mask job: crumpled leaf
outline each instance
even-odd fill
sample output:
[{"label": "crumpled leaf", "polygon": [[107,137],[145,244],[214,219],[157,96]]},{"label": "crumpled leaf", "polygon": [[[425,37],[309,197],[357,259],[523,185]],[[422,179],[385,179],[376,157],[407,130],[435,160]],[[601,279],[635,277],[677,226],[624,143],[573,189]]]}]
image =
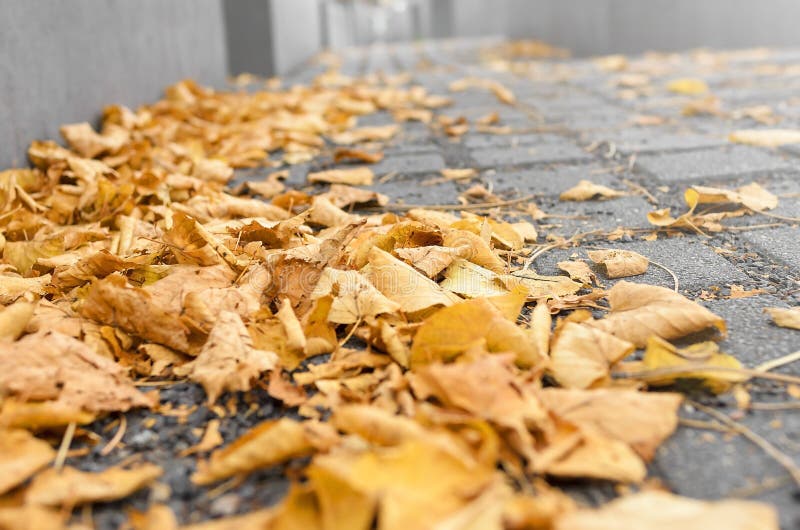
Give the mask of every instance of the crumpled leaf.
[{"label": "crumpled leaf", "polygon": [[682,78],[671,80],[667,85],[667,89],[671,92],[686,95],[697,95],[709,92],[709,87],[703,80],[694,78]]},{"label": "crumpled leaf", "polygon": [[10,304],[23,297],[30,299],[38,295],[44,295],[46,292],[45,288],[50,282],[52,277],[48,274],[41,276],[28,278],[24,278],[18,275],[8,274],[0,274],[0,302],[4,305]]},{"label": "crumpled leaf", "polygon": [[614,364],[635,351],[635,346],[630,342],[617,337],[607,332],[579,323],[567,322],[557,333],[550,348],[551,363],[548,371],[562,387],[583,389],[607,383],[610,377],[610,367]]},{"label": "crumpled leaf", "polygon": [[678,528],[685,530],[778,530],[779,526],[777,513],[773,507],[764,503],[734,499],[728,499],[717,501],[704,501],[681,497],[663,491],[644,491],[617,499],[597,509],[585,509],[566,513],[555,521],[554,530],[662,530]]},{"label": "crumpled leaf", "polygon": [[312,300],[327,296],[332,296],[333,300],[327,316],[327,321],[339,324],[351,324],[363,320],[371,321],[381,314],[389,314],[397,312],[402,308],[400,304],[389,299],[373,286],[365,276],[357,271],[343,271],[329,267],[324,269],[311,295]]},{"label": "crumpled leaf", "polygon": [[200,383],[206,391],[210,403],[214,403],[224,391],[246,391],[252,387],[252,383],[262,372],[275,369],[278,359],[276,354],[254,348],[252,340],[239,315],[230,311],[221,311],[219,316],[198,356],[192,361],[174,369],[175,373]]},{"label": "crumpled leaf", "polygon": [[4,507],[0,508],[0,528],[11,530],[37,530],[41,529],[54,530],[60,530],[65,528],[67,515],[61,511],[39,506],[27,505],[16,507]]},{"label": "crumpled leaf", "polygon": [[89,158],[93,158],[102,153],[114,153],[123,147],[129,140],[129,133],[126,129],[112,124],[108,125],[102,135],[95,132],[91,125],[85,122],[67,125],[64,125],[60,128],[60,132],[72,149],[84,157]]},{"label": "crumpled leaf", "polygon": [[438,361],[450,360],[465,352],[475,348],[485,348],[487,352],[506,353],[514,353],[516,362],[521,366],[533,366],[542,360],[537,348],[529,339],[525,331],[514,323],[524,300],[524,294],[514,293],[493,298],[499,303],[511,302],[516,308],[516,313],[512,316],[503,313],[490,299],[482,298],[466,301],[441,309],[423,321],[414,338],[411,350],[411,367]]},{"label": "crumpled leaf", "polygon": [[125,369],[113,361],[99,355],[83,342],[58,332],[39,331],[12,343],[0,342],[0,395],[20,397],[30,401],[46,401],[80,410],[93,411],[126,411],[133,407],[149,407],[154,404],[152,399],[138,391],[125,373]]},{"label": "crumpled leaf", "polygon": [[621,280],[608,291],[608,295],[611,311],[605,318],[588,322],[588,325],[612,334],[639,347],[647,345],[649,338],[654,335],[666,339],[675,339],[715,326],[723,335],[727,330],[723,319],[702,306],[669,289],[657,286],[637,284]]},{"label": "crumpled leaf", "polygon": [[581,180],[577,185],[561,193],[559,199],[563,201],[585,201],[601,199],[611,199],[620,197],[625,195],[625,193],[612,189],[606,186],[593,183],[587,180]]},{"label": "crumpled leaf", "polygon": [[699,204],[700,194],[692,188],[688,188],[684,194],[684,198],[689,208],[687,212],[676,218],[672,217],[670,208],[666,208],[648,212],[647,217],[649,223],[655,226],[662,228],[689,229],[693,231],[702,233],[701,229],[705,229],[711,231],[721,231],[722,227],[718,222],[727,215],[726,212],[710,213],[701,215],[693,213]]},{"label": "crumpled leaf", "polygon": [[396,124],[387,124],[389,125],[363,127],[337,133],[329,136],[334,143],[342,145],[349,145],[369,141],[387,141],[396,135],[401,128]]},{"label": "crumpled leaf", "polygon": [[800,330],[800,307],[786,308],[770,307],[764,309],[770,316],[775,324],[782,327]]},{"label": "crumpled leaf", "polygon": [[335,169],[309,173],[307,179],[309,183],[324,183],[354,185],[373,185],[374,173],[369,167],[357,167],[348,169]]},{"label": "crumpled leaf", "polygon": [[[310,481],[320,501],[323,520],[347,521],[346,528],[367,530],[376,516],[383,530],[399,530],[413,528],[429,528],[461,508],[490,484],[494,477],[494,468],[484,465],[470,465],[422,439],[407,441],[397,446],[350,453],[343,452],[316,457],[308,470]],[[349,510],[342,510],[342,506],[349,506]]]},{"label": "crumpled leaf", "polygon": [[0,433],[0,494],[3,494],[24,482],[42,468],[51,462],[55,456],[55,450],[45,441],[37,438],[26,430],[18,429],[9,430],[3,429]]},{"label": "crumpled leaf", "polygon": [[597,280],[596,276],[587,263],[582,260],[572,260],[568,261],[562,261],[557,263],[557,267],[561,270],[567,273],[572,280],[579,282],[584,285],[596,284]]},{"label": "crumpled leaf", "polygon": [[478,171],[473,168],[446,168],[440,170],[440,174],[447,180],[456,180],[454,181],[472,179],[478,175]]},{"label": "crumpled leaf", "polygon": [[[576,441],[565,454],[551,460],[547,454],[540,462],[535,462],[538,471],[554,476],[572,478],[590,478],[627,483],[638,483],[644,480],[646,473],[646,468],[641,458],[625,442],[591,432],[585,433],[577,433],[571,436]],[[562,449],[557,446],[549,451],[556,451]]]},{"label": "crumpled leaf", "polygon": [[595,263],[605,265],[608,278],[618,278],[638,275],[646,273],[649,265],[649,259],[633,251],[620,249],[603,249],[601,250],[588,251],[589,258]]},{"label": "crumpled leaf", "polygon": [[0,340],[15,340],[24,332],[34,313],[36,306],[30,303],[20,301],[5,307],[0,310]]},{"label": "crumpled leaf", "polygon": [[521,270],[509,275],[504,275],[503,278],[510,287],[517,286],[523,287],[527,292],[529,299],[555,298],[573,294],[577,292],[581,289],[581,285],[564,276],[548,276],[540,275],[530,270]]},{"label": "crumpled leaf", "polygon": [[648,393],[624,389],[596,389],[590,390],[546,388],[539,393],[545,407],[560,418],[585,430],[590,429],[628,444],[646,461],[651,460],[660,444],[674,432],[678,424],[677,412],[683,398],[680,394],[662,392],[656,393]]},{"label": "crumpled leaf", "polygon": [[321,443],[330,443],[325,439],[336,435],[325,425],[312,422],[300,422],[287,418],[263,422],[248,431],[227,447],[213,452],[208,460],[199,462],[197,472],[191,477],[195,484],[206,485],[236,475],[244,474],[281,463],[290,459],[309,455]]},{"label": "crumpled leaf", "polygon": [[416,268],[426,274],[429,278],[433,278],[445,269],[458,258],[467,258],[471,253],[470,247],[466,245],[459,247],[449,247],[432,245],[432,246],[397,248],[394,249],[394,253],[399,257],[408,262]]},{"label": "crumpled leaf", "polygon": [[402,310],[407,313],[413,313],[436,306],[448,306],[460,300],[457,296],[444,290],[437,284],[415,270],[410,266],[395,258],[388,253],[374,246],[368,253],[368,265],[361,271],[378,290],[391,300],[399,304]]},{"label": "crumpled leaf", "polygon": [[342,184],[332,184],[327,192],[323,194],[333,205],[339,208],[344,208],[352,205],[373,203],[379,206],[385,205],[389,202],[389,198],[385,195],[374,191],[357,188]]},{"label": "crumpled leaf", "polygon": [[366,163],[375,163],[379,162],[384,158],[384,154],[380,152],[370,152],[358,149],[342,148],[337,148],[334,152],[334,163],[338,163],[344,161],[351,161],[353,160]]},{"label": "crumpled leaf", "polygon": [[444,280],[440,283],[441,287],[457,294],[471,298],[483,297],[500,296],[510,292],[501,276],[489,270],[463,259],[456,259],[444,272]]},{"label": "crumpled leaf", "polygon": [[705,204],[730,203],[739,204],[758,212],[775,208],[778,204],[778,198],[755,182],[734,190],[694,185],[692,189],[699,194],[697,201],[700,204]]},{"label": "crumpled leaf", "polygon": [[[719,351],[719,347],[716,343],[708,341],[699,343],[681,349],[654,335],[649,340],[641,363],[631,363],[625,370],[652,386],[670,385],[679,379],[700,379],[706,387],[716,393],[721,393],[729,389],[734,384],[749,380],[749,375],[736,371],[742,369],[741,363],[735,358]],[[731,371],[715,370],[702,370],[706,367],[728,369]],[[659,375],[659,370],[669,373]],[[668,372],[678,368],[677,372]]]},{"label": "crumpled leaf", "polygon": [[742,129],[730,133],[728,138],[731,142],[751,145],[763,147],[778,147],[784,145],[800,143],[800,130],[792,129]]},{"label": "crumpled leaf", "polygon": [[85,472],[72,467],[66,467],[60,470],[50,468],[36,476],[25,493],[25,502],[35,505],[56,506],[67,505],[72,506],[101,501],[106,502],[124,498],[152,483],[164,473],[160,466],[146,463],[127,469],[116,467],[111,467],[97,473]]}]

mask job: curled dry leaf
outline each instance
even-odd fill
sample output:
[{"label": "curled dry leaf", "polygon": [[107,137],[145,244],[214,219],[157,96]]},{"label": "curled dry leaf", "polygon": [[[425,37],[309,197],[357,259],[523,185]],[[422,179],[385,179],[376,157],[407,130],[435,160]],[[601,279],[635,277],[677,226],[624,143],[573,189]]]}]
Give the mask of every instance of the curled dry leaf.
[{"label": "curled dry leaf", "polygon": [[357,188],[342,184],[333,184],[327,192],[323,194],[335,207],[342,208],[353,205],[369,204],[371,203],[380,206],[386,205],[389,201],[388,196],[373,191]]},{"label": "curled dry leaf", "polygon": [[[541,461],[535,463],[537,470],[553,476],[571,478],[583,477],[627,483],[640,483],[646,477],[646,468],[641,458],[624,442],[589,431],[585,433],[576,433],[567,437],[568,446],[566,454],[558,454],[565,449],[557,443],[549,449],[550,454],[545,454]],[[551,453],[557,453],[556,459],[551,457]]]},{"label": "curled dry leaf", "polygon": [[696,185],[691,187],[698,195],[697,204],[704,204],[731,203],[744,206],[755,211],[761,211],[773,209],[778,206],[778,198],[774,195],[756,183],[752,183],[734,190],[727,190],[720,188],[716,188]]},{"label": "curled dry leaf", "polygon": [[477,170],[473,168],[448,168],[440,170],[441,175],[447,180],[464,180],[471,179],[477,176],[478,174]]},{"label": "curled dry leaf", "polygon": [[617,249],[604,249],[602,250],[588,251],[589,258],[595,263],[605,265],[608,278],[618,278],[638,275],[646,273],[649,265],[649,259],[633,251]]},{"label": "curled dry leaf", "polygon": [[342,145],[349,145],[369,141],[387,141],[396,135],[400,129],[399,125],[393,124],[379,126],[363,127],[342,132],[331,135],[331,139],[334,143]]},{"label": "curled dry leaf", "polygon": [[203,486],[236,475],[244,474],[281,463],[290,459],[305,456],[312,453],[315,448],[329,443],[337,436],[327,425],[310,422],[300,422],[287,418],[263,422],[250,430],[227,447],[213,452],[207,461],[199,462],[197,471],[192,477],[192,481]]},{"label": "curled dry leaf", "polygon": [[433,278],[445,269],[458,258],[467,258],[471,253],[470,247],[466,245],[459,247],[448,247],[434,246],[399,248],[393,249],[396,255],[424,273],[430,278]]},{"label": "curled dry leaf", "polygon": [[324,183],[354,185],[373,185],[374,173],[369,167],[357,167],[349,169],[335,169],[309,173],[307,178],[309,183]]},{"label": "curled dry leaf", "polygon": [[713,326],[724,334],[727,330],[723,319],[702,306],[669,289],[657,286],[637,284],[621,280],[608,291],[608,295],[611,311],[605,318],[588,322],[587,325],[597,328],[640,347],[646,346],[650,337],[654,335],[665,339],[676,339]]},{"label": "curled dry leaf", "polygon": [[220,424],[220,420],[215,418],[211,420],[207,423],[202,437],[198,442],[198,443],[180,452],[179,456],[184,457],[193,454],[207,452],[222,444],[224,441],[219,431]]},{"label": "curled dry leaf", "polygon": [[608,382],[610,378],[610,367],[614,364],[635,351],[635,346],[630,342],[617,337],[607,332],[580,323],[568,322],[557,332],[550,349],[551,361],[549,371],[556,381],[563,387],[585,389]]},{"label": "curled dry leaf", "polygon": [[702,228],[714,232],[723,230],[718,222],[726,216],[725,212],[705,214],[701,215],[693,213],[699,203],[700,194],[692,188],[688,188],[684,194],[684,198],[689,208],[687,212],[676,218],[672,217],[670,208],[666,208],[648,212],[647,217],[649,223],[660,228],[687,229],[700,233]]},{"label": "curled dry leaf", "polygon": [[738,500],[704,501],[681,497],[660,491],[645,491],[615,500],[598,509],[584,509],[567,513],[555,521],[554,530],[662,530],[670,528],[679,528],[686,530],[778,530],[779,526],[777,514],[772,506],[758,502]]},{"label": "curled dry leaf", "polygon": [[16,507],[4,507],[0,508],[0,528],[12,530],[36,530],[40,529],[59,530],[66,528],[66,523],[67,515],[61,511],[41,506],[27,505]]},{"label": "curled dry leaf", "polygon": [[358,149],[342,148],[337,148],[334,152],[334,163],[356,161],[370,164],[379,162],[384,158],[384,154],[380,152],[370,152]]},{"label": "curled dry leaf", "polygon": [[112,467],[98,473],[84,472],[72,467],[66,467],[61,470],[49,469],[36,476],[25,493],[25,502],[35,505],[56,506],[73,506],[87,503],[112,501],[124,498],[138,490],[149,485],[162,475],[163,471],[159,466],[151,464],[143,464],[129,469]]},{"label": "curled dry leaf", "polygon": [[731,142],[751,145],[763,147],[778,147],[784,145],[800,143],[800,130],[792,129],[742,129],[730,133],[728,138]]},{"label": "curled dry leaf", "polygon": [[565,201],[586,201],[600,199],[611,199],[620,197],[625,195],[625,193],[609,188],[609,187],[593,183],[587,180],[581,180],[577,185],[561,193],[559,199]]},{"label": "curled dry leaf", "polygon": [[27,302],[18,301],[0,310],[0,340],[16,340],[25,330],[33,316],[36,306]]},{"label": "curled dry leaf", "polygon": [[770,316],[775,324],[782,327],[800,330],[800,307],[786,308],[771,307],[764,309]]},{"label": "curled dry leaf", "polygon": [[254,348],[252,340],[239,315],[230,311],[221,311],[212,329],[197,358],[192,361],[174,369],[175,373],[200,383],[206,391],[210,403],[214,403],[224,391],[244,391],[252,388],[252,383],[262,372],[275,369],[279,358],[273,353]]},{"label": "curled dry leaf", "polygon": [[324,270],[311,294],[311,299],[318,299],[325,296],[331,296],[333,300],[327,316],[327,321],[338,324],[352,324],[363,320],[372,321],[379,315],[395,313],[401,309],[401,305],[383,295],[364,275],[357,271],[343,271],[329,267]]},{"label": "curled dry leaf", "polygon": [[458,92],[476,88],[483,89],[491,91],[500,102],[510,105],[516,104],[516,99],[513,92],[496,80],[474,77],[467,77],[452,82],[449,87],[452,92]]},{"label": "curled dry leaf", "polygon": [[38,439],[26,430],[18,429],[8,430],[2,429],[0,433],[0,494],[4,494],[24,482],[42,468],[51,462],[55,456],[55,451],[46,441]]}]

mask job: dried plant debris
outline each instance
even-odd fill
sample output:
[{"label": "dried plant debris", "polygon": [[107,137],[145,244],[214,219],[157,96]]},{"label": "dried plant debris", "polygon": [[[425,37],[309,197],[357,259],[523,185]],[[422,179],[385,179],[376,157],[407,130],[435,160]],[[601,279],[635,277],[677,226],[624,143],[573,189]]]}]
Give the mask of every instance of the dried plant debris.
[{"label": "dried plant debris", "polygon": [[[665,288],[621,281],[605,292],[588,262],[573,260],[557,264],[568,275],[546,276],[529,268],[537,252],[574,243],[549,235],[541,213],[529,199],[504,201],[483,184],[465,191],[465,207],[402,207],[371,188],[377,177],[368,165],[382,160],[384,144],[401,133],[401,125],[358,126],[361,116],[384,110],[398,121],[416,120],[456,137],[470,129],[466,121],[434,115],[448,101],[400,77],[347,78],[332,68],[309,86],[251,92],[212,91],[187,80],[167,88],[165,100],[135,111],[119,106],[107,107],[99,131],[84,123],[63,126],[64,148],[51,141],[35,141],[28,150],[32,168],[0,171],[2,254],[0,293],[0,528],[67,528],[73,507],[120,500],[152,485],[152,504],[146,512],[127,511],[132,528],[177,529],[179,518],[168,509],[169,494],[156,484],[164,471],[153,462],[111,459],[101,472],[86,471],[70,447],[81,426],[110,414],[121,415],[116,435],[99,454],[106,458],[122,445],[128,411],[135,408],[148,421],[161,414],[186,418],[191,412],[160,403],[155,386],[190,380],[202,387],[208,408],[217,415],[195,428],[192,446],[174,450],[174,457],[196,461],[191,487],[236,492],[244,475],[285,463],[293,486],[278,505],[185,528],[384,528],[715,528],[776,528],[774,511],[768,505],[736,501],[700,502],[648,489],[595,509],[579,508],[551,479],[598,479],[641,486],[647,478],[647,464],[678,424],[679,393],[646,391],[690,378],[719,393],[745,381],[752,373],[710,341],[681,347],[670,342],[706,330],[724,337],[726,321],[689,298]],[[650,223],[664,230],[719,231],[724,214],[698,211],[699,205],[712,204],[763,212],[778,205],[775,196],[753,183],[735,190],[694,186],[685,193],[690,211],[674,219],[666,209],[649,214]],[[285,406],[283,418],[263,421],[231,440],[225,427],[239,394],[255,413],[265,393]],[[646,273],[649,259],[625,249],[592,250],[587,255],[609,279]],[[517,105],[513,92],[496,80],[470,77],[452,83],[451,90],[486,89],[504,104]],[[621,197],[623,192],[583,180],[560,199],[578,201]],[[598,68],[630,74],[619,86],[642,88],[652,76],[631,71],[628,61],[613,56],[596,62]],[[318,160],[302,190],[287,185],[288,165]],[[267,175],[228,189],[237,168],[273,167]],[[669,90],[682,94],[706,93],[705,84],[688,79],[670,82]],[[471,168],[441,169],[442,179],[464,183],[479,175]],[[768,309],[778,326],[797,327],[796,309]],[[549,54],[554,50],[517,44],[498,56]],[[477,125],[496,126],[500,115],[488,112]]]}]

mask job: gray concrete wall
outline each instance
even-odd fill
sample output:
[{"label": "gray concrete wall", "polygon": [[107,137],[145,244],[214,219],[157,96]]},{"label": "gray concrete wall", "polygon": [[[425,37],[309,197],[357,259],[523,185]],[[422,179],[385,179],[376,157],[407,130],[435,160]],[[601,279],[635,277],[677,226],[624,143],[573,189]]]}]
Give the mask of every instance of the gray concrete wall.
[{"label": "gray concrete wall", "polygon": [[166,85],[190,76],[204,83],[221,84],[226,74],[224,31],[220,0],[68,0],[0,0],[0,168],[27,165],[26,150],[30,140],[41,138],[58,138],[59,124],[97,119],[104,103],[120,103],[133,107],[158,98]]}]

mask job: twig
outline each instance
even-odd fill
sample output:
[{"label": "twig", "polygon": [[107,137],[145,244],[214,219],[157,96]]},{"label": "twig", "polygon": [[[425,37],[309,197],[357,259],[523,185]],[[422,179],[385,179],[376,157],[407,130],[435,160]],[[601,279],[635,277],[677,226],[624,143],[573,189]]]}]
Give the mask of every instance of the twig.
[{"label": "twig", "polygon": [[391,180],[399,174],[400,173],[396,171],[392,171],[382,176],[377,182],[382,184],[387,182]]},{"label": "twig", "polygon": [[123,437],[126,431],[127,423],[126,416],[122,415],[120,417],[120,424],[115,434],[109,442],[101,449],[100,454],[102,456],[106,456],[119,444]]},{"label": "twig", "polygon": [[76,429],[76,422],[70,422],[67,427],[64,434],[55,459],[53,465],[56,470],[60,470],[63,466]]},{"label": "twig", "polygon": [[769,477],[765,479],[758,485],[742,487],[729,491],[726,496],[732,497],[743,498],[759,495],[772,490],[780,488],[791,482],[790,478],[785,476],[779,477]]},{"label": "twig", "polygon": [[735,432],[731,428],[714,421],[706,421],[687,418],[679,417],[677,422],[681,425],[697,429],[713,430],[726,433]]},{"label": "twig", "polygon": [[781,403],[759,402],[751,402],[749,407],[753,410],[775,411],[788,410],[800,410],[800,401],[794,401],[790,402]]},{"label": "twig", "polygon": [[754,370],[766,372],[784,365],[800,360],[800,350],[797,351],[778,358],[767,361],[754,367]]},{"label": "twig", "polygon": [[359,316],[357,320],[353,325],[353,326],[347,334],[339,343],[339,347],[341,347],[349,341],[360,324],[361,324],[362,320],[361,316]]},{"label": "twig", "polygon": [[763,224],[744,226],[734,226],[726,227],[726,230],[733,231],[745,231],[759,229],[771,228],[775,227],[786,226],[781,223],[769,223],[767,224]]},{"label": "twig", "polygon": [[652,204],[658,206],[658,201],[655,196],[652,195],[647,189],[640,185],[627,179],[623,179],[623,183],[647,197],[648,201]]},{"label": "twig", "polygon": [[674,282],[674,291],[678,293],[679,287],[679,280],[676,274],[672,270],[660,263],[650,260],[650,263],[664,270],[670,274]]},{"label": "twig", "polygon": [[751,369],[709,365],[697,365],[695,366],[678,366],[639,371],[635,372],[615,372],[613,375],[620,378],[631,379],[640,379],[644,380],[652,378],[659,378],[667,376],[676,376],[685,375],[690,376],[699,372],[711,372],[728,373],[745,375],[751,378],[771,380],[791,384],[800,384],[800,377],[777,373],[763,372]]},{"label": "twig", "polygon": [[472,210],[492,208],[512,205],[531,200],[535,196],[530,195],[520,198],[504,201],[467,204],[458,204],[423,205],[419,204],[412,205],[400,204],[389,204],[376,208],[368,208],[376,210],[395,210],[402,211],[414,209],[441,210]]},{"label": "twig", "polygon": [[788,471],[798,486],[800,486],[800,468],[795,463],[793,459],[784,453],[763,437],[746,426],[734,420],[727,415],[715,409],[692,400],[687,400],[693,407],[700,411],[737,431],[760,448]]}]

